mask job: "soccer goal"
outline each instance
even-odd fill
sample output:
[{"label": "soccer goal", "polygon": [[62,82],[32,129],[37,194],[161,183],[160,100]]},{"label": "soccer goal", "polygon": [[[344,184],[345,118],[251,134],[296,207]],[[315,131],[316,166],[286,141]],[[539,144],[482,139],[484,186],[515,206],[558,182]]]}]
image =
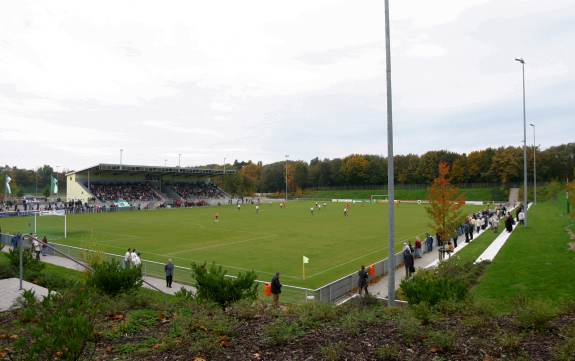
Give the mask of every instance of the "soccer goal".
[{"label": "soccer goal", "polygon": [[370,203],[374,204],[375,203],[387,203],[388,199],[388,195],[370,195]]},{"label": "soccer goal", "polygon": [[[64,238],[67,238],[67,216],[65,210],[42,210],[38,211],[34,211],[33,218],[30,225],[33,226],[34,233],[38,234],[41,233],[45,234],[47,233],[52,235],[56,234],[59,238],[61,234],[62,234],[60,230],[63,225],[63,234]],[[57,221],[53,218],[48,221],[47,217],[54,217],[58,218],[63,218],[63,224]],[[41,222],[40,219],[46,219],[46,222]]]}]

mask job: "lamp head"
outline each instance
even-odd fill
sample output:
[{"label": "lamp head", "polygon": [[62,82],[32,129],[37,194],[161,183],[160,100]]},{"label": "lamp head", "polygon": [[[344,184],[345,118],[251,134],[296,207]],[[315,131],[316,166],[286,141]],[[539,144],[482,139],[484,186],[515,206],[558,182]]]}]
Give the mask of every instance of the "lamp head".
[{"label": "lamp head", "polygon": [[532,123],[530,123],[530,126],[534,127],[536,126]]},{"label": "lamp head", "polygon": [[515,58],[515,61],[517,61],[523,64],[525,63],[523,58]]}]

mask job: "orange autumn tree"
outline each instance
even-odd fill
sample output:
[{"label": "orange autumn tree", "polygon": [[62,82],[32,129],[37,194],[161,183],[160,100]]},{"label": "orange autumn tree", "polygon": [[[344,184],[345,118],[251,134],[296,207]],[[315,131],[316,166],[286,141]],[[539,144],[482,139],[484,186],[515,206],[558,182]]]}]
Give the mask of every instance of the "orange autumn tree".
[{"label": "orange autumn tree", "polygon": [[456,231],[458,226],[463,222],[464,218],[461,207],[465,204],[464,196],[460,195],[459,189],[451,184],[448,179],[449,165],[444,162],[440,162],[439,167],[439,175],[433,182],[427,193],[427,197],[430,203],[426,210],[432,221],[430,225],[441,238],[444,241],[450,238]]}]

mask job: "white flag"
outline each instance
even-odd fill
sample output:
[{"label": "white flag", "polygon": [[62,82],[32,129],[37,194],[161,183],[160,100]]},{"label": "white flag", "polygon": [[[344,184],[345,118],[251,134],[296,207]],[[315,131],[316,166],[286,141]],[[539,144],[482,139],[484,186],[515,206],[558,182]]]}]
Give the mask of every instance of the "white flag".
[{"label": "white flag", "polygon": [[6,194],[11,195],[11,191],[10,184],[9,184],[12,179],[7,175],[6,174],[5,181],[5,186]]},{"label": "white flag", "polygon": [[309,263],[309,258],[305,256],[303,256],[303,263],[305,264]]}]

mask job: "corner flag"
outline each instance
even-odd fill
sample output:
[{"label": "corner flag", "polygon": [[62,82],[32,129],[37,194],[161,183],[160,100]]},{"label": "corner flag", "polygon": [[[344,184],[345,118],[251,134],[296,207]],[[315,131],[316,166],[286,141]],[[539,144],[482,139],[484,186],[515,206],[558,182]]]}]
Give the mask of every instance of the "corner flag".
[{"label": "corner flag", "polygon": [[303,256],[303,263],[305,264],[309,263],[309,258],[305,256]]},{"label": "corner flag", "polygon": [[305,256],[303,256],[302,261],[303,259],[302,270],[302,277],[305,281],[305,264],[309,263],[309,258]]},{"label": "corner flag", "polygon": [[57,178],[56,178],[52,176],[51,179],[51,190],[52,194],[57,194],[58,192],[58,182]]},{"label": "corner flag", "polygon": [[6,174],[5,181],[5,192],[6,194],[11,195],[11,191],[10,184],[9,184],[12,179],[7,175]]}]

